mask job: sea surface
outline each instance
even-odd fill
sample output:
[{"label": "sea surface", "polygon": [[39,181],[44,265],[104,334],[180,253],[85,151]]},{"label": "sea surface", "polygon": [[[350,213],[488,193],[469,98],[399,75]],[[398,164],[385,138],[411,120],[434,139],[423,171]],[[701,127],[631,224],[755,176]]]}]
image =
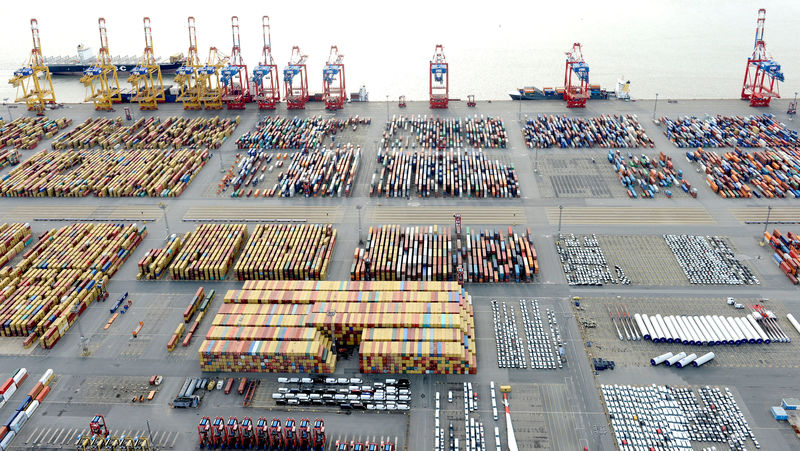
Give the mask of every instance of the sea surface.
[{"label": "sea surface", "polygon": [[[110,51],[114,55],[140,55],[144,46],[142,15],[151,17],[156,56],[188,52],[187,15],[194,14],[201,60],[212,44],[228,55],[232,46],[230,15],[239,15],[242,53],[251,71],[260,59],[263,45],[261,21],[264,14],[271,16],[273,56],[281,69],[285,65],[295,44],[307,55],[310,92],[322,92],[322,70],[332,44],[345,55],[347,89],[352,93],[365,84],[372,101],[396,100],[402,94],[409,100],[428,99],[428,65],[436,44],[443,44],[450,71],[450,97],[464,99],[471,93],[479,100],[508,99],[508,92],[523,86],[553,87],[564,85],[564,53],[579,41],[590,69],[590,81],[614,90],[618,79],[630,80],[633,98],[718,98],[738,98],[747,59],[753,48],[757,8],[767,9],[765,38],[768,50],[782,66],[787,79],[780,89],[785,98],[800,90],[800,52],[797,45],[797,25],[800,20],[800,0],[764,0],[757,2],[741,0],[583,1],[555,2],[529,1],[445,1],[233,2],[229,3],[194,1],[189,8],[184,2],[136,2],[133,9],[129,3],[86,0],[81,2],[37,1],[36,10],[18,1],[5,6],[0,34],[0,78],[7,79],[28,57],[31,46],[29,19],[34,15],[38,20],[43,51],[46,56],[74,55],[79,43],[98,49],[97,16],[106,18]],[[80,102],[86,94],[77,77],[54,77],[58,102]],[[15,90],[4,82],[0,86],[0,100],[15,97]],[[119,82],[127,88],[126,75]]]}]

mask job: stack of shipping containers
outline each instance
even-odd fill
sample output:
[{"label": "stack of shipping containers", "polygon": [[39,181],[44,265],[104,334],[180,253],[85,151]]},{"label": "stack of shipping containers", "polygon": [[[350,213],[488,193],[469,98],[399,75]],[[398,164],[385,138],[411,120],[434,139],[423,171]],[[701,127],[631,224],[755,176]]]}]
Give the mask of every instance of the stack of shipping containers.
[{"label": "stack of shipping containers", "polygon": [[238,280],[279,280],[283,279],[294,280],[325,280],[336,239],[337,233],[331,224],[322,225],[318,224],[282,224],[280,225],[258,225],[244,247],[241,257],[233,268]]},{"label": "stack of shipping containers", "polygon": [[174,280],[224,280],[233,262],[239,254],[247,236],[247,226],[243,224],[204,224],[197,227],[195,231],[185,234],[183,247],[169,266],[169,271]]},{"label": "stack of shipping containers", "polygon": [[146,234],[146,227],[134,225],[81,223],[47,231],[11,271],[4,270],[0,279],[0,333],[4,336],[27,336],[24,345],[29,346],[39,337],[43,348],[51,348],[77,319],[86,307],[101,296],[108,281],[138,245]]},{"label": "stack of shipping containers", "polygon": [[510,226],[505,234],[498,230],[472,230],[468,227],[464,236],[457,236],[447,227],[443,227],[441,234],[438,226],[417,227],[388,225],[369,229],[366,247],[356,249],[351,270],[351,280],[384,280],[458,281],[457,268],[463,266],[465,281],[478,283],[495,282],[531,282],[539,269],[537,256],[529,229],[518,235]]},{"label": "stack of shipping containers", "polygon": [[362,372],[389,373],[472,374],[476,371],[473,312],[469,295],[455,282],[325,282],[303,281],[247,281],[241,290],[229,290],[200,351],[201,368],[206,371],[323,372],[329,373],[335,369],[335,355],[331,350],[343,346],[360,346]]}]

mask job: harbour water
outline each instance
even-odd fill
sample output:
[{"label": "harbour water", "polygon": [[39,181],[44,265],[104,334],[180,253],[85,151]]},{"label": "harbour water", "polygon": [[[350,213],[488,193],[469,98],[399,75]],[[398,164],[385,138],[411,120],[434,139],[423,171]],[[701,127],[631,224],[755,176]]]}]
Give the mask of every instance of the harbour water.
[{"label": "harbour water", "polygon": [[[261,15],[271,16],[273,54],[279,67],[286,65],[293,44],[307,54],[310,91],[321,92],[321,72],[331,44],[336,44],[345,56],[348,90],[354,92],[365,83],[372,101],[396,100],[400,94],[413,101],[427,98],[427,64],[437,43],[443,44],[451,73],[451,97],[464,99],[470,93],[481,99],[508,99],[508,92],[520,86],[563,86],[564,54],[576,42],[582,42],[592,81],[612,90],[620,77],[630,81],[633,98],[705,98],[738,98],[747,56],[752,50],[757,8],[767,8],[766,35],[767,48],[782,65],[787,78],[781,90],[785,98],[800,90],[800,55],[793,46],[800,2],[789,0],[733,0],[637,2],[624,1],[522,2],[430,2],[412,0],[393,3],[356,1],[337,4],[310,2],[304,9],[283,1],[257,8],[243,3],[223,5],[214,2],[192,11],[177,3],[147,2],[134,15],[126,4],[89,1],[81,9],[70,3],[53,3],[34,12],[16,5],[4,11],[4,25],[0,30],[0,78],[6,79],[30,54],[30,17],[39,19],[42,46],[46,56],[73,55],[79,43],[98,49],[97,15],[106,17],[110,48],[113,55],[139,55],[143,47],[142,14],[151,17],[156,55],[165,57],[187,51],[186,15],[195,15],[201,60],[213,44],[226,54],[231,50],[230,15],[240,16],[242,52],[251,69],[261,57]],[[85,92],[77,77],[57,77],[54,82],[59,102],[81,102]],[[0,100],[15,96],[12,86],[0,82]],[[120,85],[128,86],[124,76]]]}]

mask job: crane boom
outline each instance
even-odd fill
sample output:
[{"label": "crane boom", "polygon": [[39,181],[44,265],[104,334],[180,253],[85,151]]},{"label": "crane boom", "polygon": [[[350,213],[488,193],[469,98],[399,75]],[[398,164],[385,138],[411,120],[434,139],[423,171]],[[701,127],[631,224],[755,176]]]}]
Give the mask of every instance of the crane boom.
[{"label": "crane boom", "polygon": [[271,51],[271,38],[269,16],[262,16],[263,47],[262,54],[262,60],[258,66],[253,70],[253,83],[255,87],[255,93],[254,98],[258,105],[259,109],[274,109],[280,100],[280,92],[278,76],[278,69],[274,61]]},{"label": "crane boom", "polygon": [[345,70],[343,62],[344,55],[340,54],[337,46],[331,46],[328,60],[323,70],[323,76],[324,98],[326,109],[331,110],[342,109],[347,97],[345,81]]},{"label": "crane boom", "polygon": [[513,427],[511,417],[509,404],[507,396],[507,393],[503,393],[504,402],[506,419],[507,433],[507,442],[509,451],[520,451],[517,444]]},{"label": "crane boom", "polygon": [[758,107],[769,106],[771,98],[780,98],[779,83],[784,81],[784,75],[778,62],[774,60],[767,50],[764,38],[765,19],[766,9],[758,9],[754,46],[752,54],[748,59],[741,94],[741,99],[750,101],[750,106]]},{"label": "crane boom", "polygon": [[143,22],[145,45],[142,59],[138,65],[134,67],[127,81],[133,86],[135,93],[132,100],[139,103],[140,109],[145,110],[158,110],[158,102],[163,102],[165,99],[165,93],[160,66],[156,61],[154,54],[151,23],[149,17],[144,17]]}]

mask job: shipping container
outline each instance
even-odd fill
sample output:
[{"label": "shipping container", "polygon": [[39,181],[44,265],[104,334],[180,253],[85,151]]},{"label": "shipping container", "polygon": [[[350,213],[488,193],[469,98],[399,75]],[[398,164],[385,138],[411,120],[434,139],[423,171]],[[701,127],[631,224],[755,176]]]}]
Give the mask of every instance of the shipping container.
[{"label": "shipping container", "polygon": [[326,138],[335,136],[339,131],[356,128],[360,125],[369,125],[372,121],[366,117],[352,116],[346,119],[338,119],[316,115],[308,118],[301,118],[295,117],[291,119],[279,116],[267,116],[260,120],[252,131],[247,132],[236,140],[237,148],[242,149],[295,149],[308,150],[315,149],[323,145]]},{"label": "shipping container", "polygon": [[184,237],[184,244],[180,251],[169,266],[169,272],[174,280],[224,280],[230,268],[242,249],[248,234],[247,226],[243,224],[202,224]]},{"label": "shipping container", "polygon": [[56,137],[51,144],[52,148],[57,150],[76,149],[88,149],[96,146],[105,149],[119,148],[134,149],[156,148],[161,149],[171,148],[175,149],[184,148],[196,149],[205,148],[218,148],[233,132],[240,121],[239,115],[234,119],[206,118],[194,118],[174,116],[162,121],[159,117],[140,118],[129,125],[125,125],[121,117],[112,118],[89,118],[75,128]]},{"label": "shipping container", "polygon": [[52,120],[45,116],[39,116],[35,117],[20,117],[10,122],[0,121],[0,149],[7,147],[14,147],[20,149],[32,149],[36,147],[42,139],[47,139],[53,137],[58,131],[66,128],[72,124],[72,119],[64,118]]},{"label": "shipping container", "polygon": [[573,117],[539,114],[535,117],[526,117],[525,124],[522,134],[528,148],[590,148],[594,147],[613,148],[654,148],[654,142],[647,135],[635,115],[608,115],[588,117]]},{"label": "shipping container", "polygon": [[50,151],[44,150],[31,157],[0,180],[0,194],[9,197],[81,197],[92,195],[99,197],[172,197],[180,195],[204,166],[210,157],[209,149],[157,149],[123,150],[88,149],[86,150]]},{"label": "shipping container", "polygon": [[337,232],[330,224],[323,225],[317,224],[285,224],[281,225],[258,225],[243,248],[241,257],[233,268],[238,280],[323,280],[326,276],[336,240]]}]

